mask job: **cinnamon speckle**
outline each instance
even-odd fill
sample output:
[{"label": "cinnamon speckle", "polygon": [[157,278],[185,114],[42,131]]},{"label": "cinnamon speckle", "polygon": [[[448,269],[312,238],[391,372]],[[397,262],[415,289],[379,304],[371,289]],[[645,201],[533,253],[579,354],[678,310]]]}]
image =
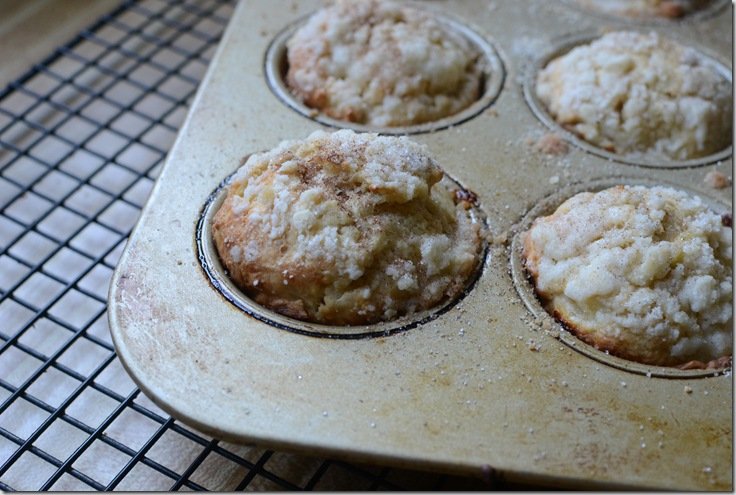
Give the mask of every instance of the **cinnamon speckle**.
[{"label": "cinnamon speckle", "polygon": [[721,221],[722,225],[728,227],[732,227],[732,215],[729,213],[725,213],[721,215]]}]

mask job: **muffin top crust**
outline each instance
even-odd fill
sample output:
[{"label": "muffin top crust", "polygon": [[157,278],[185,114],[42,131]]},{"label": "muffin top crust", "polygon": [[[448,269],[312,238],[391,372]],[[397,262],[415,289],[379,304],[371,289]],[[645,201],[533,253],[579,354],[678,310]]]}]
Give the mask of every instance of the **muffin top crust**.
[{"label": "muffin top crust", "polygon": [[583,192],[567,200],[551,215],[538,218],[523,236],[523,255],[539,296],[548,310],[585,342],[614,355],[647,364],[667,366],[702,367],[732,354],[732,228],[698,198],[668,187],[618,186],[598,192]]},{"label": "muffin top crust", "polygon": [[386,137],[343,130],[333,133],[317,131],[304,140],[283,142],[271,151],[252,155],[233,177],[225,200],[213,219],[213,234],[218,254],[234,282],[256,302],[285,315],[302,320],[333,325],[350,325],[376,323],[427,309],[460,296],[477,267],[482,248],[480,224],[472,217],[470,195],[447,178],[425,147],[404,137]]},{"label": "muffin top crust", "polygon": [[696,51],[652,32],[648,34],[629,31],[607,33],[588,44],[578,46],[547,64],[538,75],[536,83],[537,96],[557,122],[593,145],[618,154],[636,157],[646,156],[666,160],[686,160],[706,156],[727,148],[731,143],[732,115],[731,82],[718,72]]},{"label": "muffin top crust", "polygon": [[391,0],[337,0],[333,5],[319,10],[299,29],[287,43],[288,70],[286,79],[292,93],[306,105],[332,118],[366,125],[387,127],[417,125],[452,115],[466,108],[479,98],[483,83],[478,51],[466,38],[445,25],[429,12]]}]

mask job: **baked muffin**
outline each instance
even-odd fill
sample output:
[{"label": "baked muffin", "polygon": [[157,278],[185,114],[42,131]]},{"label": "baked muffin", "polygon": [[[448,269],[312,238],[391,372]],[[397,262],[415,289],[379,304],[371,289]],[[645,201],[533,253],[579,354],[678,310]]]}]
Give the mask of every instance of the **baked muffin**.
[{"label": "baked muffin", "polygon": [[655,18],[679,18],[705,8],[715,0],[576,0],[580,5],[588,9],[607,14],[630,18],[642,18],[646,19]]},{"label": "baked muffin", "polygon": [[731,144],[732,116],[731,83],[707,64],[698,52],[653,33],[611,32],[588,44],[579,46],[552,61],[538,74],[536,88],[537,96],[557,122],[593,145],[618,154],[676,160],[685,160],[706,156],[725,149]]},{"label": "baked muffin", "polygon": [[389,0],[338,0],[335,4],[317,12],[293,36],[287,43],[288,70],[286,80],[293,94],[308,106],[335,119],[375,126],[407,126],[435,120],[454,114],[469,106],[480,97],[483,81],[478,52],[466,38],[445,26],[427,12]]},{"label": "baked muffin", "polygon": [[617,186],[603,191],[580,193],[567,200],[550,216],[537,218],[522,238],[524,259],[539,296],[548,311],[553,314],[583,341],[619,357],[647,364],[690,368],[720,365],[732,354],[732,228],[719,215],[707,208],[700,199],[667,187]]},{"label": "baked muffin", "polygon": [[218,254],[234,283],[257,303],[299,320],[335,325],[369,324],[428,309],[461,295],[478,266],[482,247],[480,226],[470,211],[472,196],[446,177],[425,147],[404,137],[386,137],[343,130],[331,134],[318,130],[302,141],[285,141],[270,151],[252,155],[233,177],[225,200],[213,219],[213,235]]}]

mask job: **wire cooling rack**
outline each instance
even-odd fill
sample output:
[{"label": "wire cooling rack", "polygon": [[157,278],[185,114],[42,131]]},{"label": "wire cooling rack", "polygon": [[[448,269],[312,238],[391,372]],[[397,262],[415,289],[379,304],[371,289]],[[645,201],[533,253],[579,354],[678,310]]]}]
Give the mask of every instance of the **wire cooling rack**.
[{"label": "wire cooling rack", "polygon": [[232,444],[207,437],[169,417],[138,390],[118,362],[109,335],[106,312],[107,290],[113,269],[151,189],[235,4],[226,0],[147,0],[126,2],[79,35],[0,93],[0,434],[0,490],[285,490],[292,489],[389,490],[468,489],[509,488],[499,480],[479,480],[321,459]]}]

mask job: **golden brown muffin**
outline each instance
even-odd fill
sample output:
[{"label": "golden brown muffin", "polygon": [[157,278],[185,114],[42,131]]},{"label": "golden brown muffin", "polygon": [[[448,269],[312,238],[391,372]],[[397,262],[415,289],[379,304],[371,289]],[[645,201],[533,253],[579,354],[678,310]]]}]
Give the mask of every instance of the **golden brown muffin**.
[{"label": "golden brown muffin", "polygon": [[442,24],[427,12],[389,0],[338,0],[335,4],[317,12],[293,36],[287,43],[288,72],[287,83],[294,95],[308,106],[336,119],[376,126],[407,126],[435,120],[454,114],[467,107],[479,98],[484,77],[479,66],[479,53],[467,39]]},{"label": "golden brown muffin", "polygon": [[424,147],[404,137],[384,137],[345,130],[332,133],[317,131],[302,141],[285,141],[269,152],[252,155],[235,175],[225,199],[214,218],[213,235],[218,253],[235,284],[258,303],[295,319],[334,325],[369,324],[428,309],[460,296],[478,266],[481,249],[480,226],[471,215],[469,202],[454,183],[448,180]]},{"label": "golden brown muffin", "polygon": [[732,354],[732,229],[698,199],[680,191],[664,187],[618,186],[595,193],[580,193],[567,200],[550,216],[538,218],[523,236],[523,253],[527,267],[545,307],[582,340],[614,355],[646,364],[668,366],[701,367]]}]

